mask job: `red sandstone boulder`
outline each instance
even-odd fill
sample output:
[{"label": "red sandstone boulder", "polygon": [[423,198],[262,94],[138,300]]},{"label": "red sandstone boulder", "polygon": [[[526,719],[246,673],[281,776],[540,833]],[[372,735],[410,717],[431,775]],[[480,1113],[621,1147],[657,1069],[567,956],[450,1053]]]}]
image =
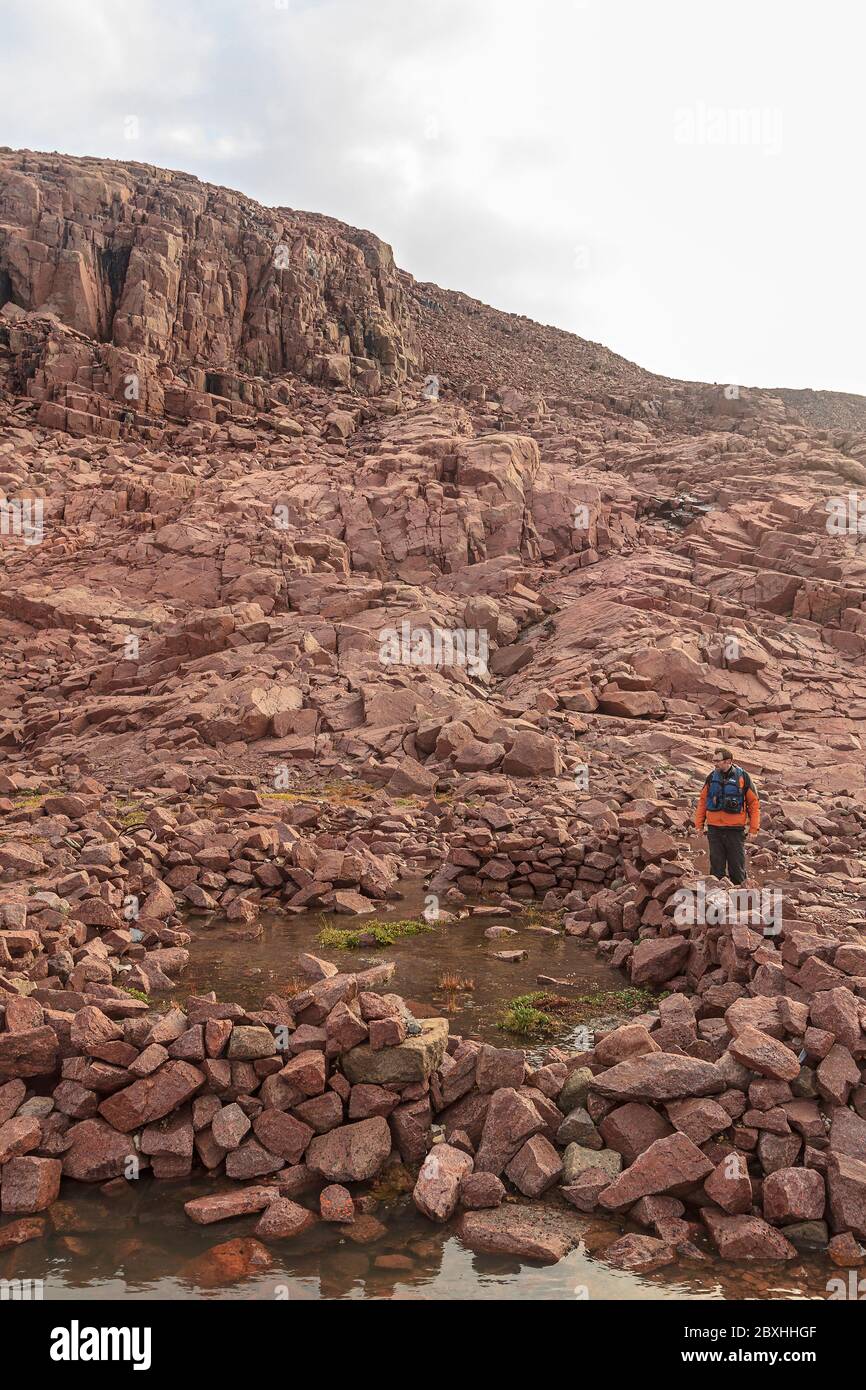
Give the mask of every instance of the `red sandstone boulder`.
[{"label": "red sandstone boulder", "polygon": [[540,1132],[544,1127],[544,1123],[532,1102],[513,1088],[503,1088],[494,1092],[490,1099],[475,1162],[475,1171],[492,1173],[499,1176],[527,1139]]},{"label": "red sandstone boulder", "polygon": [[686,1135],[678,1133],[657,1140],[603,1191],[599,1200],[601,1206],[609,1210],[623,1210],[646,1195],[671,1192],[699,1181],[707,1176],[713,1169],[712,1163]]},{"label": "red sandstone boulder", "polygon": [[204,1073],[191,1064],[180,1060],[166,1062],[159,1070],[108,1097],[99,1106],[99,1114],[117,1130],[128,1132],[160,1119],[190,1099],[205,1083]]},{"label": "red sandstone boulder", "polygon": [[440,1222],[448,1221],[456,1208],[461,1179],[472,1170],[473,1162],[470,1156],[446,1143],[441,1143],[434,1146],[423,1162],[413,1192],[413,1199],[417,1208],[430,1219]]},{"label": "red sandstone boulder", "polygon": [[781,1262],[797,1257],[796,1248],[782,1233],[758,1217],[746,1215],[728,1215],[720,1213],[709,1207],[704,1207],[701,1213],[711,1238],[723,1259],[763,1262]]},{"label": "red sandstone boulder", "polygon": [[375,1176],[389,1155],[391,1148],[391,1136],[387,1120],[382,1117],[375,1117],[355,1123],[351,1123],[311,1139],[306,1152],[306,1162],[311,1171],[333,1182],[360,1181]]},{"label": "red sandstone boulder", "polygon": [[277,1197],[274,1201],[268,1204],[254,1228],[254,1235],[263,1240],[278,1240],[294,1238],[315,1225],[318,1219],[315,1214],[287,1197]]},{"label": "red sandstone boulder", "polygon": [[788,1081],[795,1079],[799,1075],[800,1067],[797,1055],[781,1042],[751,1026],[745,1026],[730,1043],[729,1050],[733,1057],[750,1070],[765,1076]]},{"label": "red sandstone boulder", "polygon": [[819,1220],[823,1217],[825,1205],[825,1188],[822,1174],[812,1169],[788,1167],[776,1170],[765,1177],[762,1190],[764,1218],[777,1225],[804,1221]]},{"label": "red sandstone boulder", "polygon": [[3,1167],[0,1189],[0,1209],[5,1214],[21,1216],[32,1215],[49,1207],[59,1195],[62,1166],[58,1159],[23,1156],[11,1158]]},{"label": "red sandstone boulder", "polygon": [[656,1052],[623,1062],[596,1076],[592,1084],[594,1090],[603,1096],[616,1100],[638,1100],[665,1101],[690,1096],[702,1096],[719,1092],[726,1088],[726,1082],[716,1064],[681,1055]]}]

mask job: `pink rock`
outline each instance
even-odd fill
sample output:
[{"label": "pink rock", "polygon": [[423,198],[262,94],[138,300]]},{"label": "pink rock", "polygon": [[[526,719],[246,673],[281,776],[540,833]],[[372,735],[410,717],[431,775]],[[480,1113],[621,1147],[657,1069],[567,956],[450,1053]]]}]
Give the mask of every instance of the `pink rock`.
[{"label": "pink rock", "polygon": [[842,1106],[847,1104],[852,1088],[860,1084],[860,1073],[859,1068],[847,1048],[837,1043],[820,1063],[817,1069],[816,1076],[818,1089],[823,1099],[833,1105]]},{"label": "pink rock", "polygon": [[8,1121],[0,1126],[0,1166],[4,1165],[9,1159],[26,1154],[39,1146],[42,1131],[42,1127],[38,1119],[28,1116],[19,1116]]},{"label": "pink rock", "polygon": [[630,1102],[614,1109],[600,1121],[599,1131],[606,1146],[622,1155],[627,1165],[631,1163],[654,1142],[673,1133],[673,1128],[661,1114],[650,1105],[638,1102]]},{"label": "pink rock", "polygon": [[99,1114],[117,1130],[127,1132],[160,1119],[187,1101],[204,1085],[205,1076],[199,1069],[184,1061],[169,1061],[153,1074],[110,1096],[99,1105]]},{"label": "pink rock", "polygon": [[0,1209],[4,1214],[23,1216],[32,1215],[49,1207],[57,1198],[59,1194],[62,1166],[58,1159],[24,1156],[10,1158],[4,1165],[0,1187]]},{"label": "pink rock", "polygon": [[820,1173],[812,1169],[788,1167],[779,1169],[765,1177],[762,1190],[764,1215],[767,1220],[778,1225],[802,1221],[819,1220],[824,1216],[825,1198],[824,1179]]},{"label": "pink rock", "polygon": [[441,1222],[447,1221],[456,1209],[461,1179],[473,1169],[472,1157],[446,1143],[440,1143],[433,1147],[421,1166],[413,1193],[413,1199],[417,1208],[430,1219]]},{"label": "pink rock", "polygon": [[599,1169],[586,1169],[575,1176],[572,1182],[559,1188],[562,1196],[579,1211],[590,1213],[596,1210],[601,1193],[609,1186],[610,1175]]},{"label": "pink rock", "polygon": [[626,1024],[612,1031],[599,1040],[594,1050],[594,1059],[601,1067],[609,1068],[630,1058],[661,1051],[645,1027],[639,1024]]},{"label": "pink rock", "polygon": [[708,1196],[725,1212],[732,1215],[750,1213],[753,1201],[752,1184],[748,1172],[745,1156],[736,1152],[732,1152],[718,1163],[711,1174],[705,1179],[704,1189]]},{"label": "pink rock", "polygon": [[665,983],[681,973],[689,952],[690,944],[687,938],[678,935],[673,937],[650,939],[637,943],[631,956],[630,972],[632,983],[638,985],[650,983],[658,985]]},{"label": "pink rock", "polygon": [[562,1172],[562,1162],[556,1149],[543,1135],[537,1134],[525,1142],[505,1168],[505,1175],[526,1196],[537,1197],[558,1181]]},{"label": "pink rock", "polygon": [[866,1239],[866,1162],[856,1159],[844,1154],[830,1154],[827,1160],[827,1185],[830,1210],[834,1227],[839,1232],[850,1231],[862,1239]]},{"label": "pink rock", "polygon": [[116,1130],[99,1118],[82,1120],[67,1131],[67,1138],[71,1140],[70,1146],[63,1156],[62,1167],[64,1176],[87,1182],[103,1182],[115,1177],[136,1173],[139,1159],[131,1137]]},{"label": "pink rock", "polygon": [[713,1165],[701,1151],[685,1134],[679,1133],[657,1140],[605,1189],[600,1198],[600,1205],[609,1210],[622,1210],[646,1195],[669,1192],[699,1181],[712,1171]]},{"label": "pink rock", "polygon": [[795,1053],[781,1042],[751,1026],[745,1026],[730,1043],[729,1050],[733,1057],[750,1070],[765,1076],[787,1081],[795,1079],[800,1073],[800,1064]]},{"label": "pink rock", "polygon": [[190,1200],[184,1204],[184,1209],[189,1218],[197,1224],[204,1225],[261,1211],[275,1199],[275,1189],[259,1186],[250,1186],[234,1191],[204,1196]]},{"label": "pink rock", "polygon": [[782,1233],[760,1218],[747,1215],[725,1215],[705,1206],[701,1212],[711,1238],[722,1258],[733,1260],[767,1262],[780,1262],[795,1258],[798,1252]]},{"label": "pink rock", "polygon": [[294,1165],[300,1162],[314,1133],[312,1127],[291,1115],[274,1109],[265,1109],[253,1120],[253,1130],[258,1141],[271,1153],[283,1159],[286,1163]]},{"label": "pink rock", "polygon": [[810,1014],[812,1026],[830,1033],[839,1044],[851,1051],[858,1047],[861,1031],[856,997],[849,988],[839,987],[834,989],[821,991],[813,997],[810,1006]]},{"label": "pink rock", "polygon": [[689,1096],[701,1096],[720,1092],[726,1088],[726,1080],[715,1064],[683,1055],[655,1052],[622,1062],[595,1077],[593,1087],[600,1095],[616,1100],[671,1100]]},{"label": "pink rock", "polygon": [[276,1239],[291,1239],[312,1227],[318,1219],[315,1214],[286,1197],[278,1197],[274,1202],[269,1203],[253,1229],[255,1236],[263,1240]]},{"label": "pink rock", "polygon": [[521,1095],[514,1088],[501,1088],[492,1094],[488,1108],[475,1161],[475,1171],[493,1173],[498,1177],[525,1142],[544,1128],[544,1124],[532,1102]]},{"label": "pink rock", "polygon": [[325,1187],[320,1194],[320,1211],[322,1219],[327,1222],[338,1223],[352,1223],[355,1219],[355,1210],[352,1196],[346,1188],[338,1184],[332,1184]]},{"label": "pink rock", "polygon": [[475,1252],[514,1256],[544,1264],[556,1264],[578,1244],[586,1223],[575,1214],[539,1205],[524,1206],[505,1204],[493,1210],[465,1212],[460,1217],[457,1229],[461,1242]]},{"label": "pink rock", "polygon": [[461,1205],[468,1210],[478,1210],[498,1207],[505,1200],[506,1190],[500,1178],[490,1173],[481,1173],[467,1172],[460,1181],[458,1198]]},{"label": "pink rock", "polygon": [[225,1151],[235,1151],[251,1128],[250,1120],[238,1104],[232,1103],[224,1107],[214,1115],[211,1124],[213,1138]]},{"label": "pink rock", "polygon": [[715,1100],[708,1098],[691,1098],[682,1101],[670,1102],[665,1106],[668,1117],[676,1129],[687,1135],[695,1144],[700,1145],[729,1127],[731,1120],[726,1110]]},{"label": "pink rock", "polygon": [[227,1153],[225,1161],[226,1175],[234,1179],[241,1180],[266,1176],[280,1170],[284,1165],[284,1160],[268,1151],[254,1138],[244,1142],[235,1150]]},{"label": "pink rock", "polygon": [[389,1155],[391,1148],[391,1136],[388,1123],[383,1117],[375,1117],[355,1123],[348,1124],[312,1139],[306,1153],[306,1165],[316,1174],[335,1182],[360,1181],[375,1176]]},{"label": "pink rock", "polygon": [[672,1263],[678,1257],[675,1248],[652,1236],[636,1234],[627,1234],[606,1248],[603,1253],[604,1262],[615,1268],[640,1273],[649,1273]]}]

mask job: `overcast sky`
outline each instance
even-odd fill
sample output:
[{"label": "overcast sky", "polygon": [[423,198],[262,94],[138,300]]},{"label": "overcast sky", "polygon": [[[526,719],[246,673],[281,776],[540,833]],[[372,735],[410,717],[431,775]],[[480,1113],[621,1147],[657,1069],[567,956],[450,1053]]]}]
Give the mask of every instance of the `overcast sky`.
[{"label": "overcast sky", "polygon": [[374,231],[393,245],[398,263],[417,276],[601,342],[652,370],[680,377],[746,385],[822,387],[866,393],[863,76],[866,9],[847,0],[727,0],[390,0],[3,0],[0,51],[0,141],[11,146],[131,159],[182,169],[269,203],[323,212]]}]

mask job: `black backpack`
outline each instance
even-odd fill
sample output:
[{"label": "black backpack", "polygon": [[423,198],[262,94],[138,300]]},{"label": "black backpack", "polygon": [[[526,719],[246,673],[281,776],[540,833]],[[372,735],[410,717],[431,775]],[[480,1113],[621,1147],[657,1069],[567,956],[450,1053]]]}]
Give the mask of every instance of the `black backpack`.
[{"label": "black backpack", "polygon": [[[742,813],[745,808],[745,795],[750,786],[750,779],[741,767],[733,764],[727,773],[715,769],[707,778],[707,800],[706,807],[708,811],[736,814]],[[742,778],[742,788],[739,782]]]}]

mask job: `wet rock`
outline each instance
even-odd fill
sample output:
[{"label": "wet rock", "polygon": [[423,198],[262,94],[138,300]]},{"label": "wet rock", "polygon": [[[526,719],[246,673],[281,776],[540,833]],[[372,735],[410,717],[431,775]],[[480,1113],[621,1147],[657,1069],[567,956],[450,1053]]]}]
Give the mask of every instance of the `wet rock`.
[{"label": "wet rock", "polygon": [[556,1264],[578,1244],[585,1223],[573,1213],[562,1212],[540,1205],[524,1206],[504,1205],[496,1209],[462,1213],[457,1225],[457,1232],[462,1243],[475,1252],[511,1256],[544,1264]]},{"label": "wet rock", "polygon": [[320,1196],[320,1214],[324,1221],[334,1223],[352,1223],[355,1219],[355,1210],[351,1194],[346,1188],[338,1184],[331,1184],[322,1189]]},{"label": "wet rock", "polygon": [[797,1252],[793,1244],[779,1231],[758,1217],[746,1215],[725,1215],[707,1207],[702,1209],[702,1215],[710,1236],[719,1253],[724,1259],[761,1262],[782,1262],[796,1257]]},{"label": "wet rock", "polygon": [[677,1251],[663,1241],[647,1235],[629,1234],[622,1237],[604,1250],[604,1261],[615,1268],[645,1274],[673,1263],[677,1257]]},{"label": "wet rock", "polygon": [[206,1252],[183,1265],[180,1272],[182,1277],[191,1284],[206,1289],[235,1284],[244,1278],[268,1269],[272,1263],[272,1257],[264,1245],[258,1240],[248,1237],[235,1239],[213,1247]]},{"label": "wet rock", "polygon": [[286,1197],[278,1197],[268,1205],[254,1227],[254,1235],[263,1240],[278,1240],[294,1238],[312,1227],[318,1219],[315,1214]]},{"label": "wet rock", "polygon": [[261,1211],[274,1200],[276,1195],[272,1188],[250,1186],[239,1190],[210,1195],[192,1199],[184,1204],[184,1210],[189,1218],[197,1224],[204,1225]]}]

